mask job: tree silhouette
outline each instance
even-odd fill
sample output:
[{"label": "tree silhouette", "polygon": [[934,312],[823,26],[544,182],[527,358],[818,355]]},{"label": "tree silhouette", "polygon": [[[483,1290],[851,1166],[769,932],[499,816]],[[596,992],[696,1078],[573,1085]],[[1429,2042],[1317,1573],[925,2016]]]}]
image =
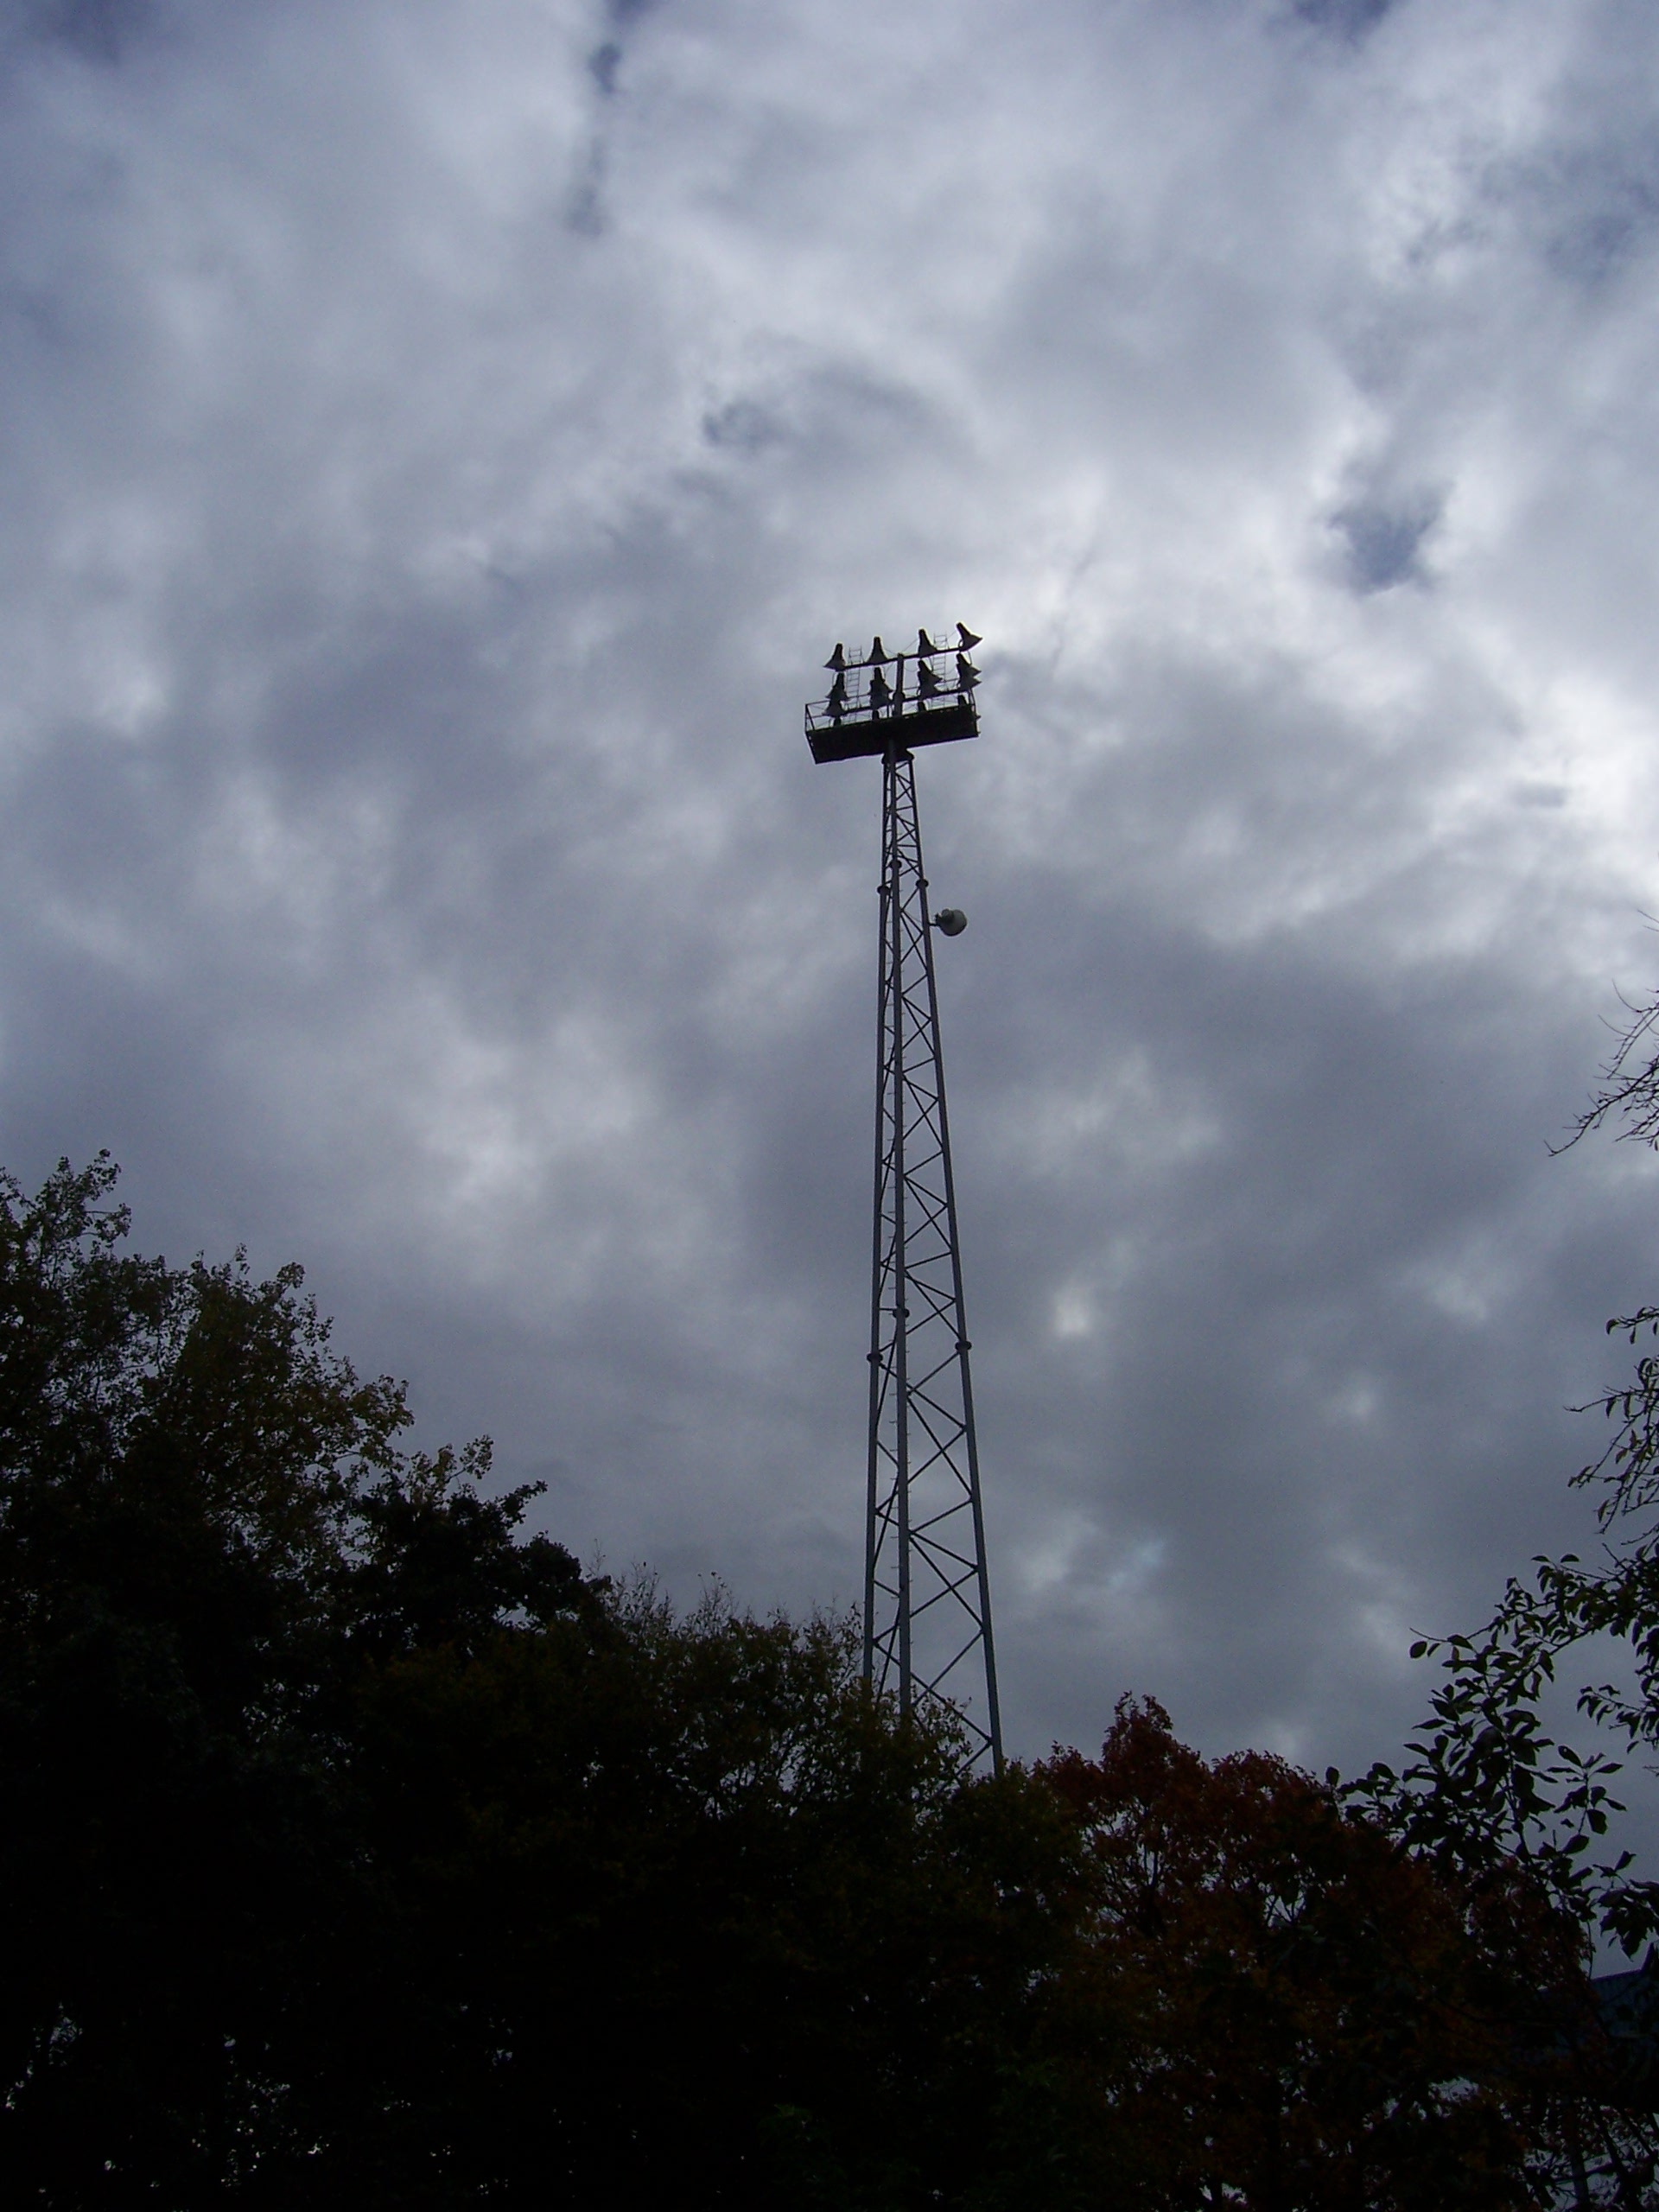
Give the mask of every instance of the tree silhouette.
[{"label": "tree silhouette", "polygon": [[682,1618],[644,1584],[614,1586],[523,1525],[534,1491],[489,1491],[489,1446],[411,1452],[403,1386],[355,1373],[289,1268],[257,1282],[243,1260],[175,1268],[127,1254],[111,1161],[59,1168],[35,1198],[0,1177],[0,1862],[7,1914],[0,1996],[0,2195],[21,2207],[429,2208],[654,2199],[685,2207],[922,2208],[1497,2206],[1534,2202],[1539,2082],[1560,2015],[1538,2027],[1537,1985],[1578,1976],[1575,1928],[1500,1842],[1485,1885],[1323,1783],[1258,1754],[1206,1764],[1151,1704],[1122,1707],[1102,1753],[974,1779],[949,1713],[906,1720],[864,1686],[847,1624],[749,1618],[717,1592]]}]

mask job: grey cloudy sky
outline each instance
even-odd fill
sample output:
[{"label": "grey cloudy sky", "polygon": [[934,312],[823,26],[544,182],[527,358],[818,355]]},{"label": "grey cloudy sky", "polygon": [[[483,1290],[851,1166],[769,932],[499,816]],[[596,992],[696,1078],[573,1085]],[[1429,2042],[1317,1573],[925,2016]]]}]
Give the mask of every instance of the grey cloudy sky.
[{"label": "grey cloudy sky", "polygon": [[1622,1371],[1601,1320],[1659,1292],[1659,1192],[1646,1156],[1605,1145],[1550,1159],[1607,1048],[1606,1018],[1659,970],[1655,511],[1659,510],[1659,14],[1644,0],[4,0],[1,9],[0,1158],[26,1179],[106,1143],[123,1163],[143,1249],[300,1258],[359,1363],[405,1374],[432,1433],[493,1433],[504,1476],[545,1478],[547,1524],[585,1554],[654,1561],[682,1592],[714,1568],[756,1605],[848,1601],[860,1557],[877,774],[810,766],[798,713],[830,644],[962,617],[984,635],[983,738],[919,768],[933,888],[972,918],[940,960],[1007,1706],[1017,1748],[1097,1738],[1121,1689],[1153,1689],[1206,1747],[1267,1742],[1319,1765],[1389,1752],[1423,1699],[1411,1632],[1472,1621],[1531,1553],[1587,1534],[1563,1481],[1595,1441],[1563,1408]]}]

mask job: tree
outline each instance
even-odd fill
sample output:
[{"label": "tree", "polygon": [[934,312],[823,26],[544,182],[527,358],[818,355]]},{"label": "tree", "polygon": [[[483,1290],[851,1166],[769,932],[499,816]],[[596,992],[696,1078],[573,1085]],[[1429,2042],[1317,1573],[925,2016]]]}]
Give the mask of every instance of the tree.
[{"label": "tree", "polygon": [[1273,1756],[1250,1751],[1208,1763],[1178,1741],[1157,1703],[1122,1701],[1098,1761],[1062,1755],[1046,1770],[1084,1839],[1090,1916],[1054,2013],[1058,2053],[1080,2079],[1072,2123],[1091,2145],[1097,2172],[1135,2176],[1130,2202],[1164,2209],[1236,2202],[1262,2209],[1508,2206],[1534,2202],[1540,2146],[1529,2121],[1529,2066],[1514,2024],[1551,1981],[1571,1982],[1578,1964],[1571,1932],[1526,1884],[1512,1883],[1502,1901],[1477,1894],[1344,1805],[1333,1777],[1321,1783]]},{"label": "tree", "polygon": [[961,1735],[946,1714],[908,1724],[865,1692],[844,1626],[748,1619],[718,1599],[682,1620],[649,1592],[583,1578],[562,1547],[519,1529],[531,1491],[487,1495],[488,1446],[410,1453],[403,1387],[361,1378],[334,1351],[295,1267],[257,1283],[243,1261],[180,1268],[125,1255],[110,1161],[61,1165],[35,1198],[0,1180],[0,1865],[9,1922],[0,2014],[0,2175],[8,2202],[451,2206],[530,2191],[587,2201],[632,2188],[690,2204],[773,2203],[784,2176],[803,2201],[892,2205],[965,2198],[977,2120],[1001,2097],[998,2067],[1064,1924],[1064,1823],[1028,1779],[963,1789]]},{"label": "tree", "polygon": [[1208,1764],[1179,1744],[1155,1705],[1122,1706],[1102,1753],[976,1779],[948,1710],[906,1718],[866,1688],[847,1623],[753,1618],[717,1592],[681,1617],[645,1583],[615,1586],[523,1526],[533,1491],[490,1491],[488,1446],[411,1452],[403,1386],[357,1376],[289,1268],[257,1282],[243,1261],[177,1268],[128,1255],[110,1161],[58,1169],[35,1198],[0,1183],[0,2195],[60,2212],[138,2203],[440,2212],[490,2203],[662,2199],[690,2208],[821,2207],[838,2212],[1037,2212],[1531,2204],[1537,2077],[1554,2021],[1517,2043],[1513,2024],[1577,1937],[1511,1852],[1484,1881],[1319,1783],[1258,1753]]},{"label": "tree", "polygon": [[[1412,1751],[1418,1763],[1399,1777],[1380,1766],[1355,1795],[1444,1864],[1472,1866],[1512,1860],[1526,1864],[1573,1917],[1619,1942],[1630,1956],[1659,1933],[1659,1884],[1629,1878],[1630,1853],[1596,1857],[1620,1805],[1609,1787],[1624,1762],[1599,1748],[1581,1753],[1544,1732],[1538,1704],[1569,1653],[1590,1637],[1607,1635],[1624,1643],[1633,1661],[1634,1685],[1586,1684],[1578,1695],[1578,1710],[1642,1755],[1659,1745],[1659,1357],[1643,1351],[1631,1382],[1611,1388],[1591,1406],[1611,1425],[1604,1450],[1573,1478],[1573,1485],[1597,1491],[1597,1524],[1610,1540],[1593,1567],[1574,1554],[1535,1559],[1531,1580],[1511,1578],[1492,1617],[1477,1633],[1421,1640],[1412,1656],[1436,1658],[1445,1676]],[[1659,1054],[1649,1050],[1659,1027],[1659,998],[1637,1007],[1603,1073],[1602,1086],[1574,1126],[1569,1146],[1611,1122],[1623,1121],[1619,1137],[1659,1147]],[[1637,1346],[1659,1338],[1659,1306],[1609,1320],[1606,1330]]]},{"label": "tree", "polygon": [[365,1383],[334,1352],[296,1267],[256,1284],[243,1261],[180,1269],[120,1253],[127,1213],[106,1203],[116,1170],[104,1156],[79,1173],[63,1162],[34,1200],[0,1179],[0,1883],[10,1906],[0,2023],[0,2159],[17,2201],[120,2202],[143,2180],[181,2202],[211,2196],[283,2135],[296,2031],[320,2004],[326,1945],[357,1916],[363,1897],[348,1751],[364,1670],[433,1636],[475,1640],[509,1611],[546,1620],[584,1599],[575,1561],[547,1541],[513,1541],[530,1492],[486,1501],[472,1486],[487,1470],[487,1446],[432,1456],[404,1453],[404,1393],[386,1378]]},{"label": "tree", "polygon": [[[1413,1656],[1436,1659],[1443,1675],[1402,1774],[1379,1764],[1347,1796],[1446,1873],[1477,1885],[1503,1882],[1519,1866],[1584,1933],[1614,1941],[1632,1958],[1659,1936],[1659,1883],[1630,1874],[1632,1854],[1608,1844],[1611,1818],[1625,1808],[1611,1791],[1631,1752],[1651,1765],[1659,1745],[1659,1355],[1641,1349],[1632,1380],[1610,1389],[1590,1407],[1610,1424],[1605,1446],[1572,1480],[1597,1492],[1597,1523],[1607,1541],[1593,1566],[1574,1554],[1535,1558],[1531,1579],[1511,1578],[1494,1613],[1477,1632],[1420,1641]],[[1659,2125],[1644,2088],[1632,2104],[1605,2032],[1592,2018],[1572,2036],[1573,2063],[1554,2098],[1556,2131],[1579,2202],[1645,2202],[1659,2159]],[[1619,1139],[1659,1147],[1659,996],[1633,1007],[1595,1095],[1568,1136],[1567,1146],[1611,1123]],[[1539,1704],[1577,1649],[1593,1637],[1611,1637],[1630,1654],[1631,1680],[1584,1683],[1575,1702],[1593,1730],[1610,1732],[1619,1756],[1594,1744],[1582,1752],[1548,1733]],[[1606,1324],[1633,1347],[1650,1347],[1659,1334],[1659,1307],[1649,1306]]]}]

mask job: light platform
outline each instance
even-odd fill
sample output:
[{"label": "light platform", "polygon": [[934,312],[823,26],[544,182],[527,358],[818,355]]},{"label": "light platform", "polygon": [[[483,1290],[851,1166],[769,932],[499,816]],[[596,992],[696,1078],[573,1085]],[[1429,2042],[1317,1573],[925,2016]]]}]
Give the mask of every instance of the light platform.
[{"label": "light platform", "polygon": [[819,709],[817,721],[809,709],[806,737],[815,762],[821,765],[862,757],[884,758],[890,749],[906,750],[977,736],[977,710],[972,699],[951,699],[933,706],[909,706],[903,713],[889,711],[862,718],[835,718]]}]

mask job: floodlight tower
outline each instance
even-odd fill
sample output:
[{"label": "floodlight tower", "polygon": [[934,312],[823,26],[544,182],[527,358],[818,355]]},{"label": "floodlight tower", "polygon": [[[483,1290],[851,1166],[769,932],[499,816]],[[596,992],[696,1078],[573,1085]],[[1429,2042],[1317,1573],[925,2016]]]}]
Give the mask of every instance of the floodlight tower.
[{"label": "floodlight tower", "polygon": [[939,645],[923,630],[912,653],[887,654],[878,635],[865,658],[849,662],[839,643],[827,664],[834,678],[827,698],[805,709],[806,740],[818,765],[870,756],[883,761],[883,824],[863,1648],[863,1675],[878,1691],[896,1693],[901,1713],[935,1700],[955,1707],[968,1731],[973,1759],[1001,1770],[1002,1751],[973,1399],[934,970],[932,931],[954,938],[966,925],[958,909],[929,912],[914,783],[913,749],[977,735],[976,671],[969,657],[980,639],[958,623],[957,645]]}]

